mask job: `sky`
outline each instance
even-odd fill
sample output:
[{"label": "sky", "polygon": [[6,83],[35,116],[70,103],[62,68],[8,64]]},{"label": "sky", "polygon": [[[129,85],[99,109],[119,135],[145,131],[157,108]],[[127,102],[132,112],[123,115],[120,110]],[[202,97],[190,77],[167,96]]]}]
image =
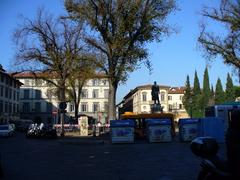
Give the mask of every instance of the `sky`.
[{"label": "sky", "polygon": [[[221,0],[178,0],[177,2],[179,10],[169,16],[168,21],[171,24],[177,27],[177,32],[163,39],[160,43],[154,42],[147,45],[150,54],[149,59],[151,60],[153,67],[152,73],[150,74],[147,68],[143,66],[141,68],[130,74],[126,83],[119,86],[117,93],[117,102],[120,102],[125,95],[132,89],[140,85],[151,84],[155,81],[160,85],[174,86],[184,86],[188,74],[190,77],[190,83],[193,84],[195,70],[197,71],[200,84],[202,85],[204,69],[207,65],[208,67],[210,82],[215,89],[217,79],[220,78],[224,88],[228,72],[231,76],[235,85],[238,85],[238,76],[234,73],[232,68],[222,63],[222,59],[220,57],[216,58],[213,62],[209,62],[204,58],[203,53],[198,47],[197,40],[200,31],[199,24],[203,19],[200,13],[203,6],[216,6]],[[29,18],[35,18],[38,7],[44,7],[45,10],[55,15],[65,14],[64,4],[63,0],[0,0],[0,62],[7,71],[12,71],[11,62],[14,60],[15,50],[15,46],[12,40],[12,34],[15,28],[20,24],[21,20],[20,16],[22,15]],[[212,30],[221,33],[222,29],[215,24],[210,24]]]}]

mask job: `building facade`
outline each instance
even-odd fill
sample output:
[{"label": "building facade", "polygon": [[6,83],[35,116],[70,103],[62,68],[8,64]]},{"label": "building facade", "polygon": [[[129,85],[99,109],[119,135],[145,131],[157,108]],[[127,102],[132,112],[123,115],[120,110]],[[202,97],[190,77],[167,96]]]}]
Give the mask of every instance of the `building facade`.
[{"label": "building facade", "polygon": [[9,74],[5,72],[5,71],[0,64],[0,124],[5,124],[9,122],[11,120],[15,120],[19,119],[19,101],[20,87],[22,84],[21,82],[17,80]]},{"label": "building facade", "polygon": [[[22,73],[14,76],[23,84],[20,90],[20,106],[21,118],[26,119],[30,119],[36,121],[40,120],[46,122],[52,121],[54,123],[59,123],[59,103],[58,98],[56,94],[56,88],[50,83],[42,79],[38,78],[30,73]],[[99,77],[97,78],[88,80],[82,89],[81,99],[79,106],[79,115],[82,114],[92,117],[96,121],[100,121],[103,123],[105,123],[107,119],[107,111],[108,99],[109,85],[107,79],[103,77]],[[74,103],[68,100],[66,111],[66,121],[71,120],[74,115],[75,110]]]},{"label": "building facade", "polygon": [[[132,90],[124,97],[122,102],[118,104],[118,109],[119,117],[125,112],[129,111],[137,114],[144,113],[150,113],[151,111],[151,104],[153,104],[151,93],[151,91],[152,85],[142,85],[144,86],[139,86]],[[182,98],[184,94],[184,88],[182,87],[176,87],[164,86],[160,85],[159,97],[161,105],[163,108],[163,112],[170,112],[175,114],[176,119],[178,119],[184,117],[188,117],[188,115],[185,110],[182,102]]]}]

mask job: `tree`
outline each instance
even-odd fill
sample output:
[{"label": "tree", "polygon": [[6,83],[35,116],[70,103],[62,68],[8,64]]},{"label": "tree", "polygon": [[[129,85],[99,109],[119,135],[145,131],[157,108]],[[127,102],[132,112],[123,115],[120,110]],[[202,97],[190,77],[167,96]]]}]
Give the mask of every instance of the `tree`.
[{"label": "tree", "polygon": [[226,96],[225,100],[226,102],[230,102],[235,101],[235,99],[234,88],[232,79],[229,73],[227,75],[226,90],[225,92]]},{"label": "tree", "polygon": [[[14,33],[14,38],[16,42],[17,47],[16,60],[16,65],[21,65],[22,71],[33,71],[37,76],[37,72],[41,72],[41,78],[53,84],[57,89],[59,96],[59,102],[66,102],[66,84],[67,80],[73,72],[74,67],[78,66],[78,65],[81,60],[80,55],[83,51],[84,47],[82,39],[82,35],[83,31],[82,26],[77,25],[66,19],[54,18],[46,13],[40,9],[37,14],[36,19],[30,19],[24,18],[21,26],[18,26]],[[62,135],[64,135],[64,130],[63,126],[64,122],[64,116],[62,112],[61,117],[62,131]],[[42,76],[45,72],[46,76]]]},{"label": "tree", "polygon": [[211,106],[215,104],[214,98],[215,100],[215,94],[214,90],[213,85],[211,85],[211,89],[210,96],[209,105],[211,105]]},{"label": "tree", "polygon": [[220,8],[204,8],[202,12],[203,16],[220,24],[226,28],[226,33],[221,33],[223,32],[218,30],[219,34],[212,32],[207,32],[206,25],[203,25],[200,36],[199,36],[198,40],[200,44],[205,51],[205,55],[210,58],[215,58],[218,54],[222,57],[225,63],[234,67],[238,69],[240,68],[240,15],[240,4],[239,0],[221,0]]},{"label": "tree", "polygon": [[192,102],[192,98],[191,91],[190,82],[189,75],[187,75],[187,77],[185,85],[185,90],[183,98],[183,104],[186,110],[189,115],[192,115],[192,111],[191,113],[192,109],[191,110]]},{"label": "tree", "polygon": [[202,98],[203,103],[202,106],[203,112],[204,110],[209,104],[211,96],[210,86],[209,79],[208,70],[206,66],[204,73],[203,85]]},{"label": "tree", "polygon": [[234,86],[234,90],[235,98],[236,99],[239,101],[240,100],[239,96],[240,98],[240,87],[238,86]]},{"label": "tree", "polygon": [[86,42],[93,47],[95,52],[99,54],[99,60],[97,63],[104,73],[105,72],[109,79],[109,100],[108,119],[116,119],[116,113],[115,109],[116,103],[116,95],[117,89],[120,83],[124,83],[127,79],[129,74],[138,68],[141,64],[145,63],[150,70],[151,68],[151,64],[148,58],[148,52],[144,45],[155,40],[160,40],[164,35],[168,35],[171,29],[169,25],[166,24],[166,18],[175,8],[175,0],[141,0],[137,1],[133,0],[104,0],[100,1],[90,0],[84,0],[80,1],[76,0],[65,0],[65,7],[69,13],[69,17],[75,20],[83,20],[88,30],[88,34],[85,38]]},{"label": "tree", "polygon": [[194,82],[193,93],[192,98],[193,96],[192,101],[192,111],[193,117],[201,117],[203,116],[202,105],[202,95],[200,87],[199,79],[198,78],[197,71],[195,71]]},{"label": "tree", "polygon": [[67,87],[66,91],[68,96],[68,101],[69,101],[73,102],[74,106],[74,110],[75,120],[76,122],[78,120],[79,106],[81,98],[82,90],[83,87],[88,79],[95,77],[96,77],[96,71],[95,73],[96,68],[93,63],[93,59],[95,59],[89,54],[85,54],[87,55],[82,55],[81,60],[82,58],[81,62],[78,62],[74,68],[71,74],[68,78],[66,84],[67,82]]},{"label": "tree", "polygon": [[222,84],[220,79],[219,77],[216,84],[215,97],[215,104],[220,104],[225,102],[225,94],[223,90]]}]

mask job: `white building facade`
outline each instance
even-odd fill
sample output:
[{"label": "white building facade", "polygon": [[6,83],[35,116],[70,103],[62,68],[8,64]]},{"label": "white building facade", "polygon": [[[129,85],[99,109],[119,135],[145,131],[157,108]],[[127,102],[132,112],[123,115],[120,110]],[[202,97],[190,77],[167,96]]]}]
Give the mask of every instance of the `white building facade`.
[{"label": "white building facade", "polygon": [[[56,90],[51,83],[38,78],[30,73],[22,73],[14,76],[23,84],[20,90],[20,106],[21,118],[26,119],[30,119],[34,121],[38,121],[38,120],[46,122],[46,121],[55,123],[59,123],[59,102],[55,92]],[[100,122],[105,123],[107,119],[107,111],[108,99],[109,85],[107,79],[103,77],[99,77],[97,78],[88,80],[84,86],[82,90],[81,98],[79,106],[79,114],[83,114],[93,118],[97,121],[102,121]],[[71,119],[74,115],[75,110],[73,102],[67,102],[66,115],[66,119]]]},{"label": "white building facade", "polygon": [[[120,104],[119,115],[127,111],[129,111],[137,114],[144,113],[151,113],[151,104],[153,104],[151,93],[151,91],[152,85],[142,85],[144,86],[139,86],[137,87],[133,90],[128,93]],[[184,117],[188,117],[188,116],[182,102],[182,98],[184,94],[184,88],[182,87],[176,87],[164,86],[160,85],[159,88],[160,88],[159,97],[161,105],[163,108],[163,112],[170,112],[174,114],[175,114],[177,119]]]},{"label": "white building facade", "polygon": [[19,119],[19,102],[20,86],[22,85],[19,81],[14,78],[9,74],[5,72],[5,71],[0,64],[0,124],[5,124],[9,122],[11,120],[15,120]]}]

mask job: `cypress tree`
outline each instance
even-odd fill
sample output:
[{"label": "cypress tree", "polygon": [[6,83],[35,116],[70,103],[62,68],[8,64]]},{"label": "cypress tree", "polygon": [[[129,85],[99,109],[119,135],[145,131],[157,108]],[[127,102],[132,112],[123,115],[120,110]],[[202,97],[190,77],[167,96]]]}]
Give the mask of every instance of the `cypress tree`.
[{"label": "cypress tree", "polygon": [[183,104],[186,110],[189,115],[191,114],[191,102],[190,102],[192,97],[191,96],[191,91],[190,82],[189,75],[187,75],[187,78],[185,84],[185,88],[186,88],[184,93],[183,100]]},{"label": "cypress tree", "polygon": [[220,79],[219,77],[216,84],[215,97],[215,104],[220,104],[225,102],[225,94],[223,90],[222,84]]},{"label": "cypress tree", "polygon": [[197,73],[195,70],[194,85],[193,89],[192,102],[192,113],[193,117],[201,117],[203,116],[202,105],[202,96],[201,92],[200,85]]},{"label": "cypress tree", "polygon": [[203,110],[209,105],[210,97],[211,99],[211,94],[209,80],[208,70],[206,66],[204,73],[203,86],[202,99],[203,103],[202,106]]},{"label": "cypress tree", "polygon": [[226,102],[230,102],[235,100],[234,88],[232,79],[229,73],[227,75],[226,89],[226,93],[225,91],[226,96],[225,100]]}]

